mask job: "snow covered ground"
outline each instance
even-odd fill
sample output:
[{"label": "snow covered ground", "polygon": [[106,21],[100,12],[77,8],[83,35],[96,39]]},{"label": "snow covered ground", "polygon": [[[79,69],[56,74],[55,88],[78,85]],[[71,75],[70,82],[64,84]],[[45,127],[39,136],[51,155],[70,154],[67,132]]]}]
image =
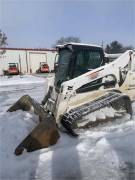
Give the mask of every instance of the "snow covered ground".
[{"label": "snow covered ground", "polygon": [[[61,133],[61,137],[56,145],[46,149],[44,149],[30,153],[25,152],[20,156],[15,156],[14,153],[15,148],[37,123],[37,116],[26,112],[18,111],[10,113],[6,111],[14,101],[15,102],[21,95],[28,94],[40,102],[42,99],[46,90],[47,81],[44,77],[25,76],[21,77],[17,76],[12,78],[0,77],[0,180],[135,180],[135,110],[132,120],[128,121],[129,117],[125,116],[122,121],[117,121],[114,123],[109,123],[106,125],[90,129],[80,134],[79,138],[72,138],[65,134]],[[135,109],[135,103],[133,105],[133,109]]]}]

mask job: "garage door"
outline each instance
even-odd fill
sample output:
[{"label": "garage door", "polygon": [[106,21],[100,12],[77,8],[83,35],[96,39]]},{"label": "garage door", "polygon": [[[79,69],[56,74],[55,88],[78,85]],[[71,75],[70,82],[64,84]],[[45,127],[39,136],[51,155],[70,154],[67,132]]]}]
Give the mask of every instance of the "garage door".
[{"label": "garage door", "polygon": [[30,71],[33,73],[35,73],[40,66],[40,62],[44,62],[47,63],[47,54],[43,52],[44,53],[38,52],[29,52],[29,61]]}]

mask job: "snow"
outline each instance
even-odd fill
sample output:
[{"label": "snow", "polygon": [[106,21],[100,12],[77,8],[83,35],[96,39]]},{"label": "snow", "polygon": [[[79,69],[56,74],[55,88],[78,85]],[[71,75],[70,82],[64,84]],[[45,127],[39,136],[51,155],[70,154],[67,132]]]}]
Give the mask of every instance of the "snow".
[{"label": "snow", "polygon": [[[0,180],[134,180],[135,178],[135,110],[131,120],[129,120],[129,116],[125,115],[122,120],[118,120],[114,122],[91,129],[81,131],[79,138],[73,138],[61,132],[61,137],[56,145],[30,153],[25,152],[20,156],[15,156],[14,153],[15,148],[21,141],[36,125],[38,120],[37,116],[28,112],[18,111],[10,113],[5,111],[11,106],[11,104],[24,94],[28,94],[40,102],[46,92],[47,84],[47,79],[42,77],[27,76],[21,77],[17,76],[12,78],[2,77],[0,79]],[[111,112],[107,109],[105,114],[113,116],[113,109]],[[135,108],[135,102],[133,105],[133,111]]]},{"label": "snow", "polygon": [[29,75],[21,75],[21,76],[19,75],[17,76],[2,76],[0,79],[0,86],[5,86],[14,85],[23,84],[27,84],[39,82],[44,82],[44,78],[39,77],[41,78],[35,76]]}]

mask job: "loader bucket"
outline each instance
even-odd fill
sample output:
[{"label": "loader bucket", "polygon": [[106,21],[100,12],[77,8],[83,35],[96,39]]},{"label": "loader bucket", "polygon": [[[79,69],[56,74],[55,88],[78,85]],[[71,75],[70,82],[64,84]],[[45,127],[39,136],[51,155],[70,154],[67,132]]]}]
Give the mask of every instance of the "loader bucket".
[{"label": "loader bucket", "polygon": [[56,143],[60,136],[59,135],[58,129],[57,129],[54,117],[52,115],[48,115],[45,120],[42,120],[32,131],[17,147],[15,150],[15,155],[19,155],[23,153],[24,149],[28,150],[26,151],[29,152],[30,152],[44,148],[46,148],[52,145],[56,144]]},{"label": "loader bucket", "polygon": [[56,143],[60,136],[56,125],[55,119],[52,114],[47,113],[41,105],[29,96],[27,95],[25,95],[19,99],[15,104],[8,109],[8,113],[9,112],[15,111],[21,109],[25,111],[33,110],[35,114],[39,115],[39,119],[40,121],[39,123],[25,139],[19,144],[15,150],[15,154],[18,155],[22,154],[25,148],[28,151],[26,152],[31,152],[36,150],[49,147],[51,145],[57,144]]}]

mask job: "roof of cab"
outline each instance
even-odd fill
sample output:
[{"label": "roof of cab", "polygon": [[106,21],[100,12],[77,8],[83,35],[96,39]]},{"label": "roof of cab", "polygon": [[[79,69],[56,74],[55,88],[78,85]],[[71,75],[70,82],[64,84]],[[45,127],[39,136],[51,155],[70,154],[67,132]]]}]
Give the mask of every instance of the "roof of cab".
[{"label": "roof of cab", "polygon": [[69,43],[61,45],[57,45],[56,48],[63,48],[69,46],[69,45],[76,46],[90,47],[94,47],[97,48],[95,47],[99,48],[103,48],[100,46],[95,44],[91,44],[77,43],[72,42],[70,43]]}]

